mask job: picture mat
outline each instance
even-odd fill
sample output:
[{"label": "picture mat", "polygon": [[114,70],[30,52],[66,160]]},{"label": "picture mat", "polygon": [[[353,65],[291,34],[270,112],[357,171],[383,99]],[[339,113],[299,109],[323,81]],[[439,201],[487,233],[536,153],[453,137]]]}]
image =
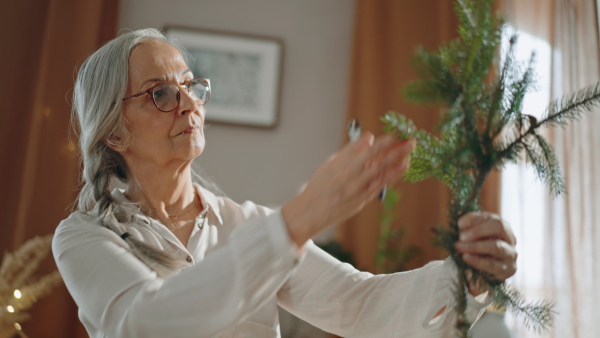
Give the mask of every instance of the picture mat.
[{"label": "picture mat", "polygon": [[180,29],[169,28],[166,32],[167,36],[187,50],[186,60],[195,77],[210,78],[212,90],[210,103],[206,106],[206,117],[208,121],[269,127],[275,125],[277,118],[281,54],[282,46],[277,40],[273,40]]}]

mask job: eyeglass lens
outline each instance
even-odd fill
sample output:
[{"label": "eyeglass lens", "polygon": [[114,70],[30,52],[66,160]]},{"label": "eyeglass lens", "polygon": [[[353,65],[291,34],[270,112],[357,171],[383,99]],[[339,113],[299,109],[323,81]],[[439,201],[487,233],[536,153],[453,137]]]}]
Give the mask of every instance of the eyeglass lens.
[{"label": "eyeglass lens", "polygon": [[[152,92],[153,99],[158,109],[164,112],[168,112],[173,110],[178,106],[180,98],[179,89],[176,85],[169,83],[165,83],[155,87]],[[186,86],[188,94],[193,98],[199,100],[199,104],[202,105],[206,104],[209,98],[209,89],[208,84],[199,80],[195,80],[189,82]]]}]

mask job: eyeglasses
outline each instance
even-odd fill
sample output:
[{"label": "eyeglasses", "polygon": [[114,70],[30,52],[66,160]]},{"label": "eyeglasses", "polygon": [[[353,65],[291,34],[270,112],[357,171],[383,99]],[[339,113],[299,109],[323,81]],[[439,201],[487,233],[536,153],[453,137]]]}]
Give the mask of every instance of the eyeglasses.
[{"label": "eyeglasses", "polygon": [[185,87],[188,93],[192,98],[197,99],[199,105],[202,106],[206,104],[210,98],[211,88],[209,79],[197,78],[189,80],[180,86],[171,83],[160,83],[144,91],[122,99],[123,101],[146,94],[150,94],[152,98],[153,102],[157,109],[163,112],[170,112],[174,110],[179,106],[180,100],[180,87]]}]

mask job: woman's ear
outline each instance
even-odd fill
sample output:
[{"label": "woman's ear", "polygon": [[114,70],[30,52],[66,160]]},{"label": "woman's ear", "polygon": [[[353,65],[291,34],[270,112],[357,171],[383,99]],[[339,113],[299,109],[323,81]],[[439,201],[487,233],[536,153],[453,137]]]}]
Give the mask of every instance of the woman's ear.
[{"label": "woman's ear", "polygon": [[102,140],[107,145],[112,149],[122,154],[123,153],[127,150],[127,148],[123,141],[123,139],[119,136],[112,134]]}]

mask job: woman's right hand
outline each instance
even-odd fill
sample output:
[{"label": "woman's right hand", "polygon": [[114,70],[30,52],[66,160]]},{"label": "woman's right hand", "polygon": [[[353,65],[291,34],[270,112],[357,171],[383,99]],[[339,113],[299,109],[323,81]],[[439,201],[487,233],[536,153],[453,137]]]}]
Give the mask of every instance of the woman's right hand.
[{"label": "woman's right hand", "polygon": [[364,206],[378,195],[385,185],[390,185],[406,172],[410,164],[410,154],[416,145],[414,140],[398,141],[393,135],[386,135],[375,139],[371,133],[365,133],[357,140],[347,145],[318,168],[302,192],[282,208],[281,212],[291,238],[301,248],[306,241],[328,226],[342,222],[359,212]]}]

